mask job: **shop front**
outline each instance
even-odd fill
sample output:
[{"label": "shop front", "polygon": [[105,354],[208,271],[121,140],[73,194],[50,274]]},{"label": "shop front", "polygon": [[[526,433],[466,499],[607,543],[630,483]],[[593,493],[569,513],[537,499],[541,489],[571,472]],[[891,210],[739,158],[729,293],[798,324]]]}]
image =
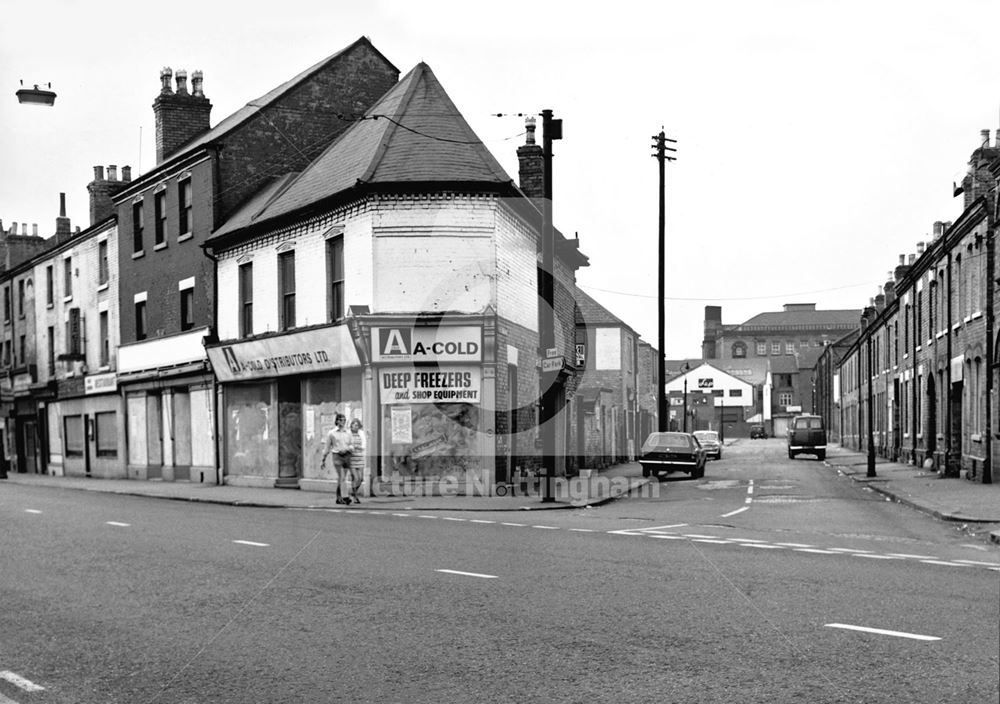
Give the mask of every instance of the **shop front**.
[{"label": "shop front", "polygon": [[377,493],[491,493],[495,478],[495,365],[487,362],[485,353],[494,343],[490,332],[487,346],[481,318],[468,325],[463,317],[436,318],[431,321],[381,319],[374,316],[368,321],[368,334],[378,407],[378,475],[372,489]]},{"label": "shop front", "polygon": [[[339,413],[360,424],[359,433],[370,438],[364,401],[365,374],[353,339],[345,323],[298,330],[288,333],[243,340],[232,340],[209,345],[206,351],[221,388],[220,428],[223,483],[234,485],[336,491],[338,477],[332,460],[323,463],[323,447]],[[370,477],[371,460],[359,450],[353,460],[358,470]]]},{"label": "shop front", "polygon": [[117,392],[117,374],[111,372],[69,378],[58,381],[56,397],[39,406],[45,419],[49,473],[70,476],[91,476],[105,478],[125,478],[125,440],[121,398]]}]

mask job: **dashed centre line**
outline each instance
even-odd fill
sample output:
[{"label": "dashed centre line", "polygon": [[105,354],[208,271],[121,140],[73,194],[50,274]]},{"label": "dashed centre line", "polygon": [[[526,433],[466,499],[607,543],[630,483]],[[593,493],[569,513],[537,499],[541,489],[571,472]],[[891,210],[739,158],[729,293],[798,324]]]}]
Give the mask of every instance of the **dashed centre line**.
[{"label": "dashed centre line", "polygon": [[6,670],[0,671],[0,678],[5,680],[16,686],[24,691],[29,692],[44,691],[45,688],[13,672]]},{"label": "dashed centre line", "polygon": [[244,540],[234,540],[231,542],[238,544],[257,547],[268,547],[270,544],[259,542],[250,541]]},{"label": "dashed centre line", "polygon": [[474,573],[454,570],[446,569],[436,569],[435,571],[443,573],[450,574],[488,579],[498,579],[498,576],[478,573]]},{"label": "dashed centre line", "polygon": [[121,522],[111,521],[107,521],[106,524],[111,526],[122,527],[128,527],[132,524]]},{"label": "dashed centre line", "polygon": [[835,623],[825,624],[826,627],[836,628],[889,636],[905,638],[924,641],[937,641],[942,639],[939,637],[889,630],[859,626]]},{"label": "dashed centre line", "polygon": [[31,514],[41,514],[42,512],[41,510],[31,509],[25,509],[25,512]]}]

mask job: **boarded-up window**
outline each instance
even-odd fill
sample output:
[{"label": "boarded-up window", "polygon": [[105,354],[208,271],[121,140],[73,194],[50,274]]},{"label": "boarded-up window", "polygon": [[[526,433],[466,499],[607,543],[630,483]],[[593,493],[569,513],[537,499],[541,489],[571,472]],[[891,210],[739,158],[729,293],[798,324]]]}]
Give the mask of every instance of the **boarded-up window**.
[{"label": "boarded-up window", "polygon": [[66,457],[82,457],[84,450],[84,428],[83,417],[79,415],[72,416],[64,416],[64,435],[66,447],[65,451]]},{"label": "boarded-up window", "polygon": [[115,412],[104,412],[95,414],[96,420],[96,431],[97,435],[96,439],[97,455],[100,457],[117,457],[118,437]]}]

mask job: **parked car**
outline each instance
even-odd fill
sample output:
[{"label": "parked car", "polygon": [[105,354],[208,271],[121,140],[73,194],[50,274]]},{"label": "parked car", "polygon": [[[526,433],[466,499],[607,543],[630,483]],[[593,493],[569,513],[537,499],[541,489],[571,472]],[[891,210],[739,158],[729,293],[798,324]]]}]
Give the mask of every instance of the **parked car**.
[{"label": "parked car", "polygon": [[639,459],[644,477],[657,476],[673,471],[687,472],[693,478],[704,477],[706,458],[704,450],[695,436],[689,433],[677,432],[653,432],[644,442]]},{"label": "parked car", "polygon": [[821,461],[825,459],[827,440],[826,432],[822,417],[817,415],[800,415],[793,418],[789,424],[787,433],[788,457],[793,460],[799,453],[814,454]]},{"label": "parked car", "polygon": [[767,434],[764,425],[760,424],[756,424],[751,426],[750,431],[750,439],[767,439]]},{"label": "parked car", "polygon": [[715,459],[721,459],[722,445],[717,432],[708,430],[703,430],[692,433],[702,447],[707,457],[711,457]]}]

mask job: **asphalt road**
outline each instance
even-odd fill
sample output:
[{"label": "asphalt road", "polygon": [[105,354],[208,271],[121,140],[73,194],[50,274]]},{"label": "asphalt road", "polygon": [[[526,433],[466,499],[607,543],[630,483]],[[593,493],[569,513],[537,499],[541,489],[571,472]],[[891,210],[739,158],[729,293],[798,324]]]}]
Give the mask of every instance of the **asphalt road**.
[{"label": "asphalt road", "polygon": [[493,514],[355,510],[318,511],[236,508],[13,485],[0,486],[0,704],[155,702],[920,702],[996,703],[999,677],[1000,550],[945,523],[882,499],[811,459],[788,460],[779,441],[741,442],[710,464],[703,480],[665,479],[646,493],[596,509]]}]

